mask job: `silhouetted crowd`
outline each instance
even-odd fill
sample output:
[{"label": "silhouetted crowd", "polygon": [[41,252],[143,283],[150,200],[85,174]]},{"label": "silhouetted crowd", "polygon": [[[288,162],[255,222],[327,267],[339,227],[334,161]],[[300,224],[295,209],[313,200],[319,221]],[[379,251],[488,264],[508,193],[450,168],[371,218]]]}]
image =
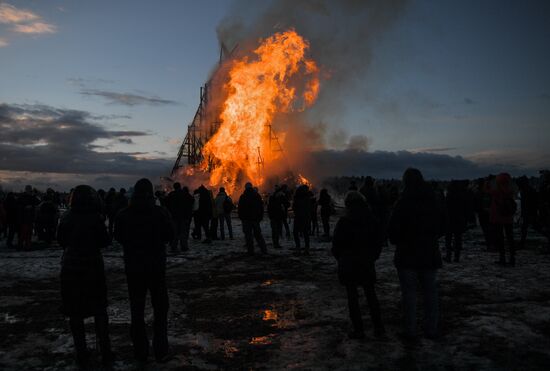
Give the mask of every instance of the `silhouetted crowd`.
[{"label": "silhouetted crowd", "polygon": [[[438,317],[437,270],[446,262],[460,262],[465,231],[477,224],[481,227],[487,250],[499,252],[498,265],[514,267],[516,263],[516,250],[524,248],[528,229],[532,228],[548,238],[550,234],[550,172],[542,172],[540,179],[516,178],[504,173],[474,181],[454,180],[447,183],[426,182],[419,170],[411,168],[405,171],[402,181],[376,181],[371,177],[362,178],[360,186],[350,180],[344,199],[343,213],[331,232],[331,218],[337,214],[338,205],[325,187],[317,197],[307,184],[292,189],[286,185],[277,185],[270,194],[263,195],[251,183],[247,183],[236,204],[221,186],[216,194],[202,185],[191,193],[188,188],[176,182],[170,192],[155,191],[149,179],[140,179],[129,192],[112,188],[106,192],[83,185],[74,188],[69,195],[48,190],[42,194],[28,185],[22,193],[0,194],[0,235],[6,238],[7,248],[30,249],[33,235],[48,245],[56,239],[64,251],[61,266],[62,313],[69,318],[78,365],[84,369],[90,356],[86,346],[84,318],[94,317],[97,338],[104,365],[112,365],[114,358],[110,344],[105,271],[101,250],[116,241],[122,246],[128,288],[131,318],[130,332],[136,360],[145,363],[149,355],[149,342],[144,317],[146,298],[149,292],[154,314],[152,349],[157,362],[169,360],[167,325],[169,301],[166,280],[166,245],[175,253],[189,251],[189,237],[210,245],[216,240],[233,239],[232,213],[235,209],[242,225],[247,255],[255,255],[255,244],[263,255],[269,253],[261,226],[266,210],[271,230],[272,249],[281,249],[283,237],[294,242],[294,255],[310,255],[311,237],[332,243],[332,254],[337,260],[339,281],[346,288],[350,318],[353,326],[350,339],[365,338],[359,303],[359,286],[365,292],[376,338],[385,337],[382,313],[375,289],[376,277],[375,263],[384,247],[390,243],[395,246],[394,262],[400,282],[404,319],[403,340],[413,342],[417,339],[416,316],[417,290],[422,292],[424,315],[424,336],[434,339],[438,337]],[[514,224],[521,226],[519,245],[514,239]],[[441,257],[439,239],[444,239],[445,255]]]}]

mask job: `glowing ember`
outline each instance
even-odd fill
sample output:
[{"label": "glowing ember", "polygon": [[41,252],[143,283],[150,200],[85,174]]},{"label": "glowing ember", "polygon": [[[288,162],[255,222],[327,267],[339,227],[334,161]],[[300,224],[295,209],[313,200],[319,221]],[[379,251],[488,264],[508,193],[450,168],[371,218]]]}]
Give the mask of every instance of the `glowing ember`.
[{"label": "glowing ember", "polygon": [[[264,170],[272,162],[282,156],[281,152],[272,150],[271,124],[277,114],[304,109],[315,102],[319,89],[318,68],[315,62],[306,58],[305,53],[309,46],[307,41],[292,29],[272,36],[262,41],[260,46],[254,52],[254,58],[245,57],[232,61],[229,71],[229,80],[225,86],[227,97],[223,104],[220,116],[221,125],[216,133],[206,144],[203,149],[205,159],[201,168],[208,169],[210,160],[215,166],[211,173],[210,182],[212,186],[224,185],[230,194],[245,181],[252,181],[254,185],[261,186],[267,177]],[[280,142],[284,140],[285,133],[278,132]]]}]

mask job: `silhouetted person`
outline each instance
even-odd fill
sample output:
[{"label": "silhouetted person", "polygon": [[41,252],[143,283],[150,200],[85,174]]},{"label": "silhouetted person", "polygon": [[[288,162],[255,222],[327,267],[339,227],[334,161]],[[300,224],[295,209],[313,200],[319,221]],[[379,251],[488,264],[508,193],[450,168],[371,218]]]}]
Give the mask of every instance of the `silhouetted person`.
[{"label": "silhouetted person", "polygon": [[69,318],[70,327],[74,341],[77,363],[80,367],[85,368],[89,358],[86,342],[84,319],[93,316],[95,321],[96,334],[104,364],[109,366],[113,361],[108,328],[107,301],[107,288],[101,249],[107,247],[110,240],[101,211],[101,205],[96,193],[92,188],[86,185],[79,185],[74,189],[70,202],[70,209],[62,216],[57,233],[57,240],[64,250],[61,266],[61,281],[62,313]]},{"label": "silhouetted person", "polygon": [[7,241],[6,243],[8,248],[12,248],[15,235],[18,234],[19,227],[18,226],[18,212],[17,199],[15,193],[11,192],[7,194],[4,204],[6,215],[7,237]]},{"label": "silhouetted person", "polygon": [[538,211],[539,217],[540,231],[547,239],[547,248],[546,252],[550,253],[550,171],[544,170],[540,172],[541,174],[539,188],[539,194],[538,201],[539,199]]},{"label": "silhouetted person", "polygon": [[186,186],[182,190],[180,182],[173,183],[173,191],[169,193],[166,199],[166,204],[171,215],[175,230],[175,237],[171,244],[172,251],[178,251],[178,244],[183,251],[188,250],[188,242],[190,226],[193,210],[194,199]]},{"label": "silhouetted person", "polygon": [[468,219],[471,213],[471,206],[470,199],[467,192],[467,183],[455,180],[449,183],[447,190],[447,194],[445,198],[446,221],[446,232],[445,236],[446,248],[446,254],[445,261],[451,262],[454,254],[454,261],[459,262],[463,239],[463,233],[466,231]]},{"label": "silhouetted person", "polygon": [[349,191],[345,199],[346,214],[338,220],[335,229],[332,244],[332,252],[338,263],[338,274],[340,283],[346,287],[347,292],[349,313],[353,326],[353,330],[348,336],[353,339],[364,339],[364,328],[358,298],[358,286],[362,286],[367,300],[374,329],[375,336],[380,337],[385,333],[381,317],[380,308],[375,289],[376,276],[375,267],[375,261],[379,258],[381,250],[381,244],[379,224],[367,205],[364,197],[358,191]]},{"label": "silhouetted person", "polygon": [[36,208],[40,202],[34,194],[31,186],[27,185],[24,192],[17,198],[18,212],[18,222],[19,226],[18,237],[18,247],[21,249],[28,249],[31,247],[31,243],[36,213]]},{"label": "silhouetted person", "polygon": [[478,221],[483,233],[486,246],[489,251],[493,248],[493,244],[491,240],[491,233],[489,219],[489,213],[491,201],[491,197],[488,192],[487,179],[481,178],[476,181],[476,188],[474,192],[474,210],[477,216]]},{"label": "silhouetted person", "polygon": [[311,225],[310,230],[310,235],[313,236],[316,234],[319,235],[319,228],[317,212],[318,207],[317,200],[313,192],[310,190],[308,193],[310,200],[310,221]]},{"label": "silhouetted person", "polygon": [[359,191],[365,198],[366,201],[374,216],[382,223],[384,215],[384,206],[378,192],[375,187],[375,182],[373,177],[367,176],[365,180],[363,185]]},{"label": "silhouetted person", "polygon": [[510,266],[515,266],[515,250],[513,232],[513,220],[517,207],[514,197],[514,192],[512,186],[512,180],[509,174],[502,173],[496,176],[494,185],[490,185],[491,202],[490,211],[490,221],[493,233],[493,241],[499,252],[499,259],[496,264],[502,265],[506,265],[504,236],[505,234],[508,244],[510,257],[509,262]]},{"label": "silhouetted person", "polygon": [[227,227],[230,239],[233,239],[233,233],[231,219],[231,213],[235,207],[231,198],[225,191],[225,187],[220,187],[219,191],[214,201],[216,210],[218,217],[218,222],[220,229],[220,236],[221,240],[225,240],[225,224]]},{"label": "silhouetted person", "polygon": [[[43,201],[38,206],[38,211],[36,225],[37,234],[39,239],[49,245],[54,240],[58,219],[58,207],[54,200],[53,190],[48,189]],[[100,214],[102,214],[102,202],[98,194],[98,200],[100,203]]]},{"label": "silhouetted person", "polygon": [[133,194],[128,207],[119,212],[115,224],[115,239],[123,246],[125,269],[127,279],[131,313],[131,335],[136,359],[141,362],[146,362],[149,352],[149,344],[145,325],[144,314],[147,292],[151,294],[151,301],[154,313],[153,348],[156,360],[160,362],[165,361],[168,354],[167,321],[169,302],[165,276],[166,268],[166,244],[172,241],[174,237],[174,233],[169,213],[162,207],[155,205],[152,183],[147,179],[140,179],[135,185]]},{"label": "silhouetted person", "polygon": [[290,229],[288,221],[288,210],[290,206],[290,203],[291,195],[287,185],[283,184],[284,185],[281,185],[280,191],[284,194],[285,198],[285,202],[283,204],[284,218],[283,216],[282,224],[284,228],[286,234],[286,238],[289,239],[291,238]]},{"label": "silhouetted person", "polygon": [[521,233],[520,248],[525,248],[525,244],[527,236],[528,228],[532,226],[533,230],[538,228],[538,207],[539,203],[537,191],[529,185],[529,180],[525,175],[517,180],[517,184],[519,189],[521,200]]},{"label": "silhouetted person", "polygon": [[331,197],[326,189],[322,189],[320,192],[318,203],[320,207],[320,212],[323,229],[323,237],[328,240],[330,237],[330,217],[333,213],[334,207]]},{"label": "silhouetted person", "polygon": [[260,224],[263,218],[264,209],[263,202],[260,195],[254,190],[251,183],[245,183],[245,189],[238,202],[238,215],[242,222],[243,231],[245,236],[247,250],[249,255],[254,255],[254,238],[262,253],[267,253],[265,241],[262,235]]},{"label": "silhouetted person", "polygon": [[207,188],[202,185],[198,188],[198,207],[196,211],[195,211],[197,218],[199,228],[198,232],[199,240],[201,235],[201,230],[203,230],[205,238],[203,241],[205,243],[211,243],[210,230],[210,221],[213,215],[213,203],[211,195]]},{"label": "silhouetted person", "polygon": [[110,188],[108,192],[106,193],[104,201],[105,205],[104,205],[108,220],[108,228],[109,234],[112,238],[113,234],[113,230],[116,213],[115,212],[115,199],[117,194],[115,188]]},{"label": "silhouetted person", "polygon": [[117,213],[128,206],[128,199],[126,195],[126,189],[121,187],[119,191],[116,195],[113,202],[113,213],[115,221]]},{"label": "silhouetted person", "polygon": [[387,240],[386,233],[387,235],[388,211],[388,207],[384,202],[380,194],[375,186],[375,180],[371,176],[367,176],[362,187],[361,187],[359,191],[365,198],[368,206],[373,214],[380,223],[381,233],[381,238],[384,244]]},{"label": "silhouetted person", "polygon": [[283,221],[286,217],[286,213],[287,209],[286,202],[287,202],[286,195],[280,187],[276,186],[275,191],[269,198],[267,208],[268,216],[270,220],[270,224],[272,233],[272,240],[274,248],[282,248],[279,241],[282,234],[283,225]]},{"label": "silhouetted person", "polygon": [[358,191],[358,187],[357,186],[356,181],[352,180],[351,182],[350,180],[350,184],[348,188],[348,191]]},{"label": "silhouetted person", "polygon": [[308,185],[302,185],[297,188],[295,192],[292,206],[294,213],[294,218],[293,233],[297,254],[301,253],[301,244],[300,237],[304,237],[304,254],[309,254],[310,245],[309,230],[310,226],[311,210],[309,190]]},{"label": "silhouetted person", "polygon": [[441,257],[438,245],[438,239],[444,232],[444,212],[437,203],[434,193],[430,186],[426,184],[420,171],[410,167],[404,172],[403,179],[404,189],[402,194],[396,203],[390,219],[388,235],[391,243],[396,245],[394,263],[397,269],[400,282],[405,322],[405,339],[413,340],[417,337],[416,320],[417,283],[420,282],[424,300],[424,328],[425,336],[432,338],[437,336],[438,318],[438,305],[436,272],[442,265]]}]

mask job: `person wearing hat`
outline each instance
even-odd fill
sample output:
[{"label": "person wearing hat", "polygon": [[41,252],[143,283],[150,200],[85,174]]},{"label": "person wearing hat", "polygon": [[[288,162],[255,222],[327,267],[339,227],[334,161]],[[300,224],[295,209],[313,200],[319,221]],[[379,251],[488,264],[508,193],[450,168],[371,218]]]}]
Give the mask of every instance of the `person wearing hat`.
[{"label": "person wearing hat", "polygon": [[115,221],[114,232],[115,239],[123,245],[125,267],[131,311],[131,336],[133,343],[135,357],[140,362],[146,362],[149,354],[149,345],[144,318],[144,314],[147,292],[149,291],[154,314],[153,349],[156,360],[160,362],[168,360],[167,318],[169,303],[165,276],[166,268],[166,244],[173,241],[175,235],[169,212],[162,207],[155,205],[153,186],[148,179],[143,178],[136,183],[128,207],[120,211]]}]

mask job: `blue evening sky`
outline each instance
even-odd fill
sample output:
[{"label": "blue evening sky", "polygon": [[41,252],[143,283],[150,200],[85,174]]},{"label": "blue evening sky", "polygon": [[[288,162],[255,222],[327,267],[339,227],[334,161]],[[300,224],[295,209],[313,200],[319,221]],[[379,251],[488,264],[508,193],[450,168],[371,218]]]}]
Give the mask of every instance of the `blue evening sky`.
[{"label": "blue evening sky", "polygon": [[[424,151],[458,155],[483,163],[506,163],[533,167],[550,165],[548,145],[550,131],[550,1],[438,1],[416,0],[409,3],[405,10],[389,28],[372,40],[373,59],[371,65],[349,90],[341,91],[345,102],[339,111],[320,117],[313,112],[311,119],[324,121],[331,130],[344,130],[348,136],[365,135],[370,139],[369,151]],[[126,152],[145,152],[148,157],[173,158],[198,103],[198,90],[216,63],[220,52],[215,28],[232,7],[229,0],[175,1],[104,0],[86,1],[64,0],[13,0],[0,3],[5,9],[30,12],[53,28],[32,33],[16,31],[17,24],[30,24],[26,21],[0,21],[0,103],[16,105],[37,103],[58,108],[82,110],[97,115],[116,115],[100,122],[109,129],[146,131],[152,135],[133,138],[133,144],[115,143],[108,149]],[[97,92],[128,94],[176,103],[122,105],[100,96]]]}]

